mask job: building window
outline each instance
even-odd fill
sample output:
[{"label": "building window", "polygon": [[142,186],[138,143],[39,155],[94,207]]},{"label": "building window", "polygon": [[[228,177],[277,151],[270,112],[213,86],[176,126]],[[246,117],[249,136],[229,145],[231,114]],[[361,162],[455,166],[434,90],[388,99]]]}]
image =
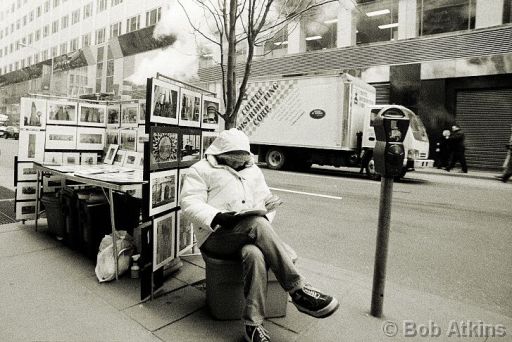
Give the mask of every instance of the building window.
[{"label": "building window", "polygon": [[27,58],[27,64],[28,66],[32,65],[32,57],[30,56],[28,57]]},{"label": "building window", "polygon": [[121,35],[121,29],[122,23],[120,22],[113,24],[110,27],[110,38],[116,37],[120,35]]},{"label": "building window", "polygon": [[32,10],[29,14],[29,22],[32,22],[34,19],[34,11]]},{"label": "building window", "polygon": [[55,46],[51,48],[51,56],[54,57],[58,56],[58,46]]},{"label": "building window", "polygon": [[418,18],[419,25],[418,30],[420,36],[427,35],[473,29],[475,26],[476,1],[472,0],[417,0]]},{"label": "building window", "polygon": [[138,30],[140,26],[140,15],[136,16],[127,19],[126,33]]},{"label": "building window", "polygon": [[48,59],[48,50],[44,50],[42,53],[42,61],[44,61]]},{"label": "building window", "polygon": [[38,6],[36,9],[36,16],[39,17],[41,16],[42,10],[41,6]]},{"label": "building window", "polygon": [[60,2],[60,0],[53,0],[53,6],[54,8],[58,6],[59,6]]},{"label": "building window", "polygon": [[15,45],[15,51],[18,51],[19,49],[19,42],[20,44],[19,40],[16,40]]},{"label": "building window", "polygon": [[67,15],[61,18],[61,28],[64,29],[68,27],[69,23],[69,15]]},{"label": "building window", "polygon": [[96,31],[96,44],[101,44],[105,42],[105,34],[106,30],[105,28],[101,28]]},{"label": "building window", "polygon": [[34,55],[34,63],[39,63],[39,54],[37,53],[35,54]]},{"label": "building window", "polygon": [[82,48],[91,45],[91,33],[86,34],[82,35]]},{"label": "building window", "polygon": [[103,73],[104,57],[104,51],[105,47],[103,46],[98,48],[97,53],[97,60],[96,81],[96,92],[101,92],[101,86]]},{"label": "building window", "polygon": [[78,23],[80,20],[80,9],[78,9],[72,12],[72,25]]},{"label": "building window", "polygon": [[21,61],[21,68],[24,68],[25,66],[25,61],[23,58]]},{"label": "building window", "polygon": [[54,22],[53,20],[52,27],[52,34],[58,32],[59,22],[60,21],[56,20]]},{"label": "building window", "polygon": [[97,11],[98,13],[103,11],[107,9],[107,0],[97,0]]},{"label": "building window", "polygon": [[17,60],[15,63],[15,70],[18,70],[19,68],[19,63]]},{"label": "building window", "polygon": [[92,14],[93,3],[92,2],[84,6],[83,17],[83,19],[85,19],[91,16]]},{"label": "building window", "polygon": [[39,29],[35,31],[35,41],[39,41],[39,40],[41,36],[41,32]]},{"label": "building window", "polygon": [[27,22],[27,16],[25,16],[27,15],[23,16],[22,23],[23,21],[23,26],[26,26]]},{"label": "building window", "polygon": [[123,0],[111,0],[111,7],[115,6],[123,2]]},{"label": "building window", "polygon": [[26,45],[26,37],[23,37],[21,41],[22,45]]},{"label": "building window", "polygon": [[[264,54],[272,57],[276,57],[285,54],[287,50],[288,44],[288,31],[286,26],[281,29],[270,39],[265,42],[264,47]],[[212,55],[208,53],[206,56],[202,56],[206,58]]]},{"label": "building window", "polygon": [[67,43],[64,43],[60,44],[60,54],[63,55],[67,53]]},{"label": "building window", "polygon": [[47,13],[49,10],[50,6],[50,2],[49,0],[45,2],[44,5],[43,10],[44,8],[44,13]]},{"label": "building window", "polygon": [[376,42],[394,40],[398,38],[398,0],[385,0],[387,1],[370,2],[358,5],[358,10],[356,16],[356,44],[364,44]]},{"label": "building window", "polygon": [[48,36],[49,35],[49,31],[50,31],[49,25],[45,25],[43,28],[43,38]]},{"label": "building window", "polygon": [[16,29],[19,30],[20,28],[20,22],[19,18],[16,22]]},{"label": "building window", "polygon": [[161,20],[161,7],[146,12],[146,26],[150,26],[154,25]]},{"label": "building window", "polygon": [[70,40],[70,52],[72,52],[78,50],[78,45],[79,39],[77,38]]},{"label": "building window", "polygon": [[29,45],[33,43],[33,33],[30,33],[28,36],[28,43]]},{"label": "building window", "polygon": [[106,80],[106,92],[113,92],[114,90],[114,86],[113,88],[114,82],[113,83],[114,78],[114,63],[113,54],[110,47],[108,47],[107,61]]}]

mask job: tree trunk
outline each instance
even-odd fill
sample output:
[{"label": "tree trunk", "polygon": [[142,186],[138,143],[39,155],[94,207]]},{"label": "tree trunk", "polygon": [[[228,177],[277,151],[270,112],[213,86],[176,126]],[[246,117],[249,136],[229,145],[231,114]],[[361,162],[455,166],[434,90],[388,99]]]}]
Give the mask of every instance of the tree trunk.
[{"label": "tree trunk", "polygon": [[234,115],[234,110],[236,98],[236,75],[235,71],[236,65],[236,22],[237,0],[230,0],[229,15],[229,32],[227,33],[228,45],[227,68],[226,83],[227,99],[225,117],[225,128],[227,129],[235,127],[236,121],[235,123],[236,116]]}]

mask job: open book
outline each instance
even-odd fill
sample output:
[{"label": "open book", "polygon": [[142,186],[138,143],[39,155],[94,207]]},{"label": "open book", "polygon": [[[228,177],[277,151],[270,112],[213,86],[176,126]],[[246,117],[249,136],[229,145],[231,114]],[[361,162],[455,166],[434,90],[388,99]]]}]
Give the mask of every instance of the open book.
[{"label": "open book", "polygon": [[269,212],[264,208],[253,208],[251,209],[245,209],[238,212],[233,215],[237,216],[263,216],[267,214]]}]

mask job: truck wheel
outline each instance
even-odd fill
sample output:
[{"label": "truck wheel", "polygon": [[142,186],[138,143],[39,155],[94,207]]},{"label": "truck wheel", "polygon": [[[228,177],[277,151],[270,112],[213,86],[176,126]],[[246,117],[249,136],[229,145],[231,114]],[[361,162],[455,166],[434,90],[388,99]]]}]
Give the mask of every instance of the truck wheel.
[{"label": "truck wheel", "polygon": [[369,160],[369,161],[365,168],[366,174],[369,179],[376,180],[380,180],[381,176],[375,172],[375,163],[373,157]]},{"label": "truck wheel", "polygon": [[279,170],[283,168],[286,162],[286,157],[284,152],[280,149],[269,149],[266,154],[266,158],[265,158],[267,165],[270,169]]}]

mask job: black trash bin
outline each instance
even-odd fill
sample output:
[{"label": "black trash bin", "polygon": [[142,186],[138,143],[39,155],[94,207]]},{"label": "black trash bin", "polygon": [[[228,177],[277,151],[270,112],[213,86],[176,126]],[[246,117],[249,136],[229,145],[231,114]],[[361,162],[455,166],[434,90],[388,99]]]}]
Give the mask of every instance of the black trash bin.
[{"label": "black trash bin", "polygon": [[101,239],[106,235],[111,233],[110,216],[110,211],[108,203],[105,197],[100,193],[88,190],[87,192],[78,192],[78,211],[79,223],[80,245],[80,250],[90,259],[95,260],[98,252]]},{"label": "black trash bin", "polygon": [[61,199],[65,216],[66,243],[71,249],[78,250],[81,243],[80,236],[79,226],[78,207],[78,197],[77,193],[75,189],[68,187],[66,187],[61,190]]},{"label": "black trash bin", "polygon": [[59,239],[64,239],[66,236],[66,226],[64,209],[62,203],[59,193],[49,193],[42,196],[41,201],[46,211],[47,220],[48,226],[48,232],[53,235],[55,235]]}]

